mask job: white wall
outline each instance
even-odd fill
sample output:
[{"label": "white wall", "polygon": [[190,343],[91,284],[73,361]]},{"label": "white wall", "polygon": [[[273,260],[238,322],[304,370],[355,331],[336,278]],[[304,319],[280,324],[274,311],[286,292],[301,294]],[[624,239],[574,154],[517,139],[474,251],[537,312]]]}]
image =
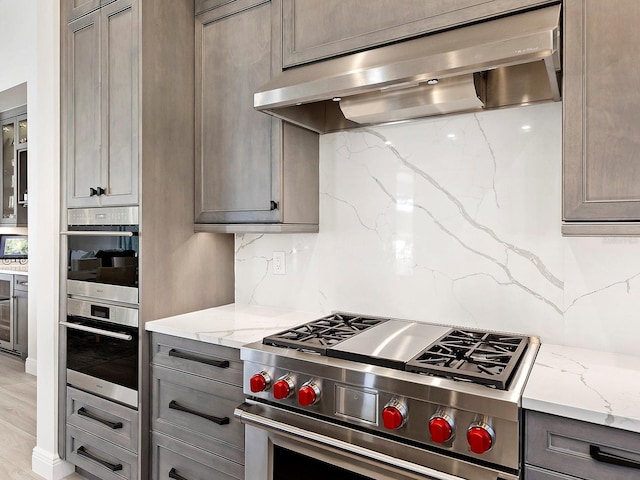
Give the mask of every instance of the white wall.
[{"label": "white wall", "polygon": [[[320,145],[320,234],[236,235],[236,301],[326,313],[338,310],[533,334],[545,342],[637,355],[637,340],[640,336],[640,238],[562,238],[561,231],[562,104],[556,103],[429,119],[321,136]],[[271,258],[274,251],[286,251],[286,275],[273,275]]]},{"label": "white wall", "polygon": [[0,44],[3,64],[0,70],[0,92],[27,81],[29,132],[29,273],[30,277],[29,306],[29,357],[27,365],[34,372],[37,357],[37,444],[33,454],[33,469],[47,479],[58,479],[72,471],[72,466],[60,460],[57,454],[57,395],[58,279],[57,275],[59,235],[59,62],[59,2],[47,0],[0,0]]}]

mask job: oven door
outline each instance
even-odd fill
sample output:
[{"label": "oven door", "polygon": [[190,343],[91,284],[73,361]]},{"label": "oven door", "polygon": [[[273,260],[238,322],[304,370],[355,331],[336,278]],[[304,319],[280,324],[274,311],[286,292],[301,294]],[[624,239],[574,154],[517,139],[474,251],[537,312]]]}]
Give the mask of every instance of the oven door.
[{"label": "oven door", "polygon": [[138,257],[139,249],[138,226],[126,225],[116,225],[92,226],[70,226],[68,231],[61,233],[66,237],[67,255],[67,294],[136,305],[139,303],[138,290]]},{"label": "oven door", "polygon": [[304,478],[311,480],[333,478],[344,480],[516,480],[518,476],[421,448],[357,430],[340,424],[336,424],[272,406],[248,400],[235,410],[235,417],[245,425],[245,477],[254,480],[290,480]]},{"label": "oven door", "polygon": [[67,302],[67,322],[59,322],[66,330],[65,343],[67,383],[78,388],[122,403],[134,408],[138,408],[138,313],[136,309],[91,302],[70,298]]}]

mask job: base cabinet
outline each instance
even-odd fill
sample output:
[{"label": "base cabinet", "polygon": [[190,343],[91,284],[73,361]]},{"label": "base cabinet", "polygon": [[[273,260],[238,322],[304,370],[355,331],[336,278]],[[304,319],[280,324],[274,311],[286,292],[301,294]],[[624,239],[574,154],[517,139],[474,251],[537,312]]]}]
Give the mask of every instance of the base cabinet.
[{"label": "base cabinet", "polygon": [[244,480],[244,427],[233,418],[234,408],[245,400],[242,390],[242,366],[237,349],[154,333],[151,338],[151,394],[152,480],[174,479],[205,480],[211,479],[232,480]]},{"label": "base cabinet", "polygon": [[139,423],[139,416],[137,411],[71,387],[67,387],[66,412],[66,460],[83,470],[103,480],[136,480],[138,476],[138,456],[137,452]]},{"label": "base cabinet", "polygon": [[28,353],[28,277],[23,275],[0,274],[0,349],[8,351],[14,354],[19,354],[22,358],[26,358]]},{"label": "base cabinet", "polygon": [[527,410],[525,414],[525,480],[631,480],[640,478],[640,434],[562,417]]}]

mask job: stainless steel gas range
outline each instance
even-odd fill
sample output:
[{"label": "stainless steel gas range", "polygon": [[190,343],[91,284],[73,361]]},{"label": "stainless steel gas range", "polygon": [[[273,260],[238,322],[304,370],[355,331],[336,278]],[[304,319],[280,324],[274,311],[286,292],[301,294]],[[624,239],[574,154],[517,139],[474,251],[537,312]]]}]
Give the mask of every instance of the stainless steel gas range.
[{"label": "stainless steel gas range", "polygon": [[524,386],[539,347],[538,338],[401,320],[345,314],[333,314],[277,334],[241,348],[241,356],[244,362],[244,392],[250,398],[235,410],[235,416],[246,425],[246,478],[254,480],[323,479],[359,479],[515,480],[521,478],[522,456],[522,423],[520,401]]}]

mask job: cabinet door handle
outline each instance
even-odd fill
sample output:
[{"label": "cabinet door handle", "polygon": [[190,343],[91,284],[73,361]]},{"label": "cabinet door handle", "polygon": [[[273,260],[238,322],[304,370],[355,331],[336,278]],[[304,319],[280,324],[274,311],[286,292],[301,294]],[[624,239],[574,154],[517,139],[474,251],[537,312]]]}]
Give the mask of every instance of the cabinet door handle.
[{"label": "cabinet door handle", "polygon": [[97,187],[96,192],[97,192],[97,196],[101,196],[105,194],[106,192],[106,190],[105,189],[101,187]]},{"label": "cabinet door handle", "polygon": [[171,468],[171,469],[169,472],[168,476],[170,479],[179,480],[188,480],[187,478],[177,473],[176,469],[175,468]]},{"label": "cabinet door handle", "polygon": [[98,191],[95,188],[91,187],[89,189],[90,193],[90,197],[98,195]]},{"label": "cabinet door handle", "polygon": [[76,453],[81,456],[88,458],[98,463],[107,468],[113,472],[118,471],[123,469],[123,464],[113,464],[108,462],[93,455],[86,450],[84,446],[82,446],[77,448]]},{"label": "cabinet door handle", "polygon": [[603,452],[599,447],[591,444],[589,452],[591,457],[595,460],[604,463],[631,468],[640,469],[640,462],[635,461],[624,457],[609,453]]},{"label": "cabinet door handle", "polygon": [[271,200],[270,203],[270,210],[272,211],[278,209],[278,203],[275,201]]},{"label": "cabinet door handle", "polygon": [[191,414],[211,421],[219,425],[227,425],[230,421],[229,417],[218,417],[214,416],[194,410],[179,404],[175,400],[171,400],[169,404],[169,408]]},{"label": "cabinet door handle", "polygon": [[83,407],[82,407],[77,410],[77,414],[94,420],[107,426],[112,429],[119,429],[123,428],[123,422],[112,422],[99,417],[96,415],[88,411]]},{"label": "cabinet door handle", "polygon": [[196,362],[214,366],[220,368],[229,368],[229,361],[225,360],[218,360],[180,351],[175,349],[171,349],[168,353],[169,356],[179,358],[185,359]]}]

